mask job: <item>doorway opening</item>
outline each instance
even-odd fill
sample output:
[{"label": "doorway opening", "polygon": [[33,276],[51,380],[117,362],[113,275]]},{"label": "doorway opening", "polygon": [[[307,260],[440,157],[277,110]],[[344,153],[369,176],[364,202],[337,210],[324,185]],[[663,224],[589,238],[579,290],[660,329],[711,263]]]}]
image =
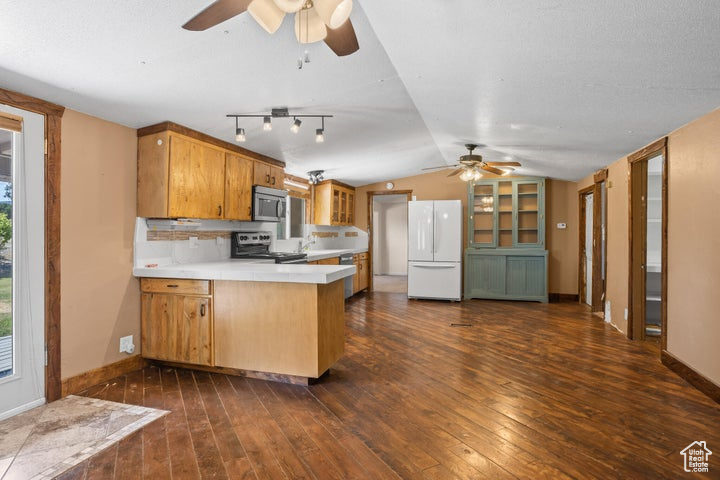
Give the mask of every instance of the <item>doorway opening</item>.
[{"label": "doorway opening", "polygon": [[411,198],[411,191],[390,191],[388,192],[368,192],[368,223],[369,247],[371,252],[370,281],[369,290],[381,292],[400,293],[407,293],[407,203]]},{"label": "doorway opening", "polygon": [[667,139],[664,138],[629,157],[630,179],[629,236],[630,253],[629,266],[630,278],[628,308],[628,336],[633,339],[651,341],[660,345],[661,349],[666,349],[667,302],[667,198],[668,194],[667,149]]},{"label": "doorway opening", "polygon": [[590,306],[592,312],[602,315],[605,307],[606,285],[606,239],[607,195],[606,188],[607,170],[601,170],[595,174],[593,185],[580,191],[580,218],[579,273],[580,301]]}]

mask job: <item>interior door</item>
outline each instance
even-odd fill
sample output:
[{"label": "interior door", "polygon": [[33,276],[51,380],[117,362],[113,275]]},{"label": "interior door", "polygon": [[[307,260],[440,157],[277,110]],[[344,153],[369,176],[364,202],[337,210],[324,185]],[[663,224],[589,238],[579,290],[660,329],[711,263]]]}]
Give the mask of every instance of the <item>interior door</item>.
[{"label": "interior door", "polygon": [[593,250],[594,252],[593,245],[593,213],[594,209],[593,200],[593,194],[591,193],[585,196],[585,275],[585,286],[586,290],[585,295],[585,303],[589,305],[593,305]]},{"label": "interior door", "polygon": [[21,120],[19,130],[0,129],[0,236],[4,244],[0,250],[0,419],[16,414],[45,402],[44,307],[45,266],[44,239],[44,156],[45,120],[43,116],[0,104],[0,115],[9,114]]},{"label": "interior door", "polygon": [[641,340],[645,338],[646,298],[645,300],[646,284],[647,214],[647,160],[642,160],[631,164],[630,203],[632,221],[631,226],[631,244],[630,248],[632,285],[630,303],[632,328],[628,330],[632,339]]}]

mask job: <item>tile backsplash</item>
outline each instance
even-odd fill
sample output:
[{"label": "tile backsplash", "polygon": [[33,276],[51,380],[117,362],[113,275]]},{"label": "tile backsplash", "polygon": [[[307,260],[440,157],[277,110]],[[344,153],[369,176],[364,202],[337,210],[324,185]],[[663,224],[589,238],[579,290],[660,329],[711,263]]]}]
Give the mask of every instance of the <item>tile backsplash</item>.
[{"label": "tile backsplash", "polygon": [[367,233],[354,227],[336,227],[317,225],[305,225],[305,235],[303,239],[276,239],[277,224],[270,222],[250,222],[211,220],[200,220],[201,226],[196,229],[187,229],[167,230],[154,227],[148,227],[146,218],[136,217],[134,247],[134,266],[181,264],[199,262],[218,261],[230,258],[230,232],[235,231],[272,231],[271,251],[296,251],[302,246],[312,250],[339,249],[356,249],[367,248],[368,242]]}]

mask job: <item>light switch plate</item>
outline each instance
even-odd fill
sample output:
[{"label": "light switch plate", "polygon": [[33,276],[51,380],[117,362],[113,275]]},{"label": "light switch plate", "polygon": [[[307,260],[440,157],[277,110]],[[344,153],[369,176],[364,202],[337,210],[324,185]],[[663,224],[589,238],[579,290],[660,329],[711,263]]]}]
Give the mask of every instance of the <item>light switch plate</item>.
[{"label": "light switch plate", "polygon": [[220,246],[224,245],[224,237],[220,236],[217,236],[216,239],[216,243],[219,247]]},{"label": "light switch plate", "polygon": [[566,223],[557,223],[557,228],[560,229],[566,229],[567,227]]}]

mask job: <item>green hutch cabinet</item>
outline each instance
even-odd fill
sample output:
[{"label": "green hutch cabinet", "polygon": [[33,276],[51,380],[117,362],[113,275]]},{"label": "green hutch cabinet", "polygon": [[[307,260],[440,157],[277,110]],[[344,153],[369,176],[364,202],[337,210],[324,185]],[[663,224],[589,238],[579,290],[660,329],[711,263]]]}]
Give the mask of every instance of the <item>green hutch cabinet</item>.
[{"label": "green hutch cabinet", "polygon": [[468,247],[465,252],[465,298],[548,301],[547,284],[547,251],[545,247],[545,179],[532,177],[483,180],[468,183]]}]

